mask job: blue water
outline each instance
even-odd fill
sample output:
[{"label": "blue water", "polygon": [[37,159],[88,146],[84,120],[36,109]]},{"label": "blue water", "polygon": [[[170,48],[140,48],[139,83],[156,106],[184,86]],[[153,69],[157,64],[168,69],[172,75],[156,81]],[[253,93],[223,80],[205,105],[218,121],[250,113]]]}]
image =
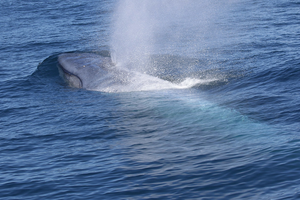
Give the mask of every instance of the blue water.
[{"label": "blue water", "polygon": [[[42,1],[5,0],[0,2],[0,58],[0,199],[7,199],[289,199],[300,199],[300,83],[300,2],[296,0],[258,1],[231,1],[225,12],[205,13],[213,15],[202,34],[187,28],[189,35],[198,37],[188,37],[178,40],[171,45],[161,45],[151,57],[152,67],[158,70],[148,70],[149,74],[176,84],[187,78],[196,78],[204,81],[190,88],[112,93],[71,88],[60,77],[57,68],[57,55],[67,52],[93,52],[109,57],[112,31],[112,19],[119,2],[114,0],[65,1],[51,0],[46,2]],[[190,23],[180,18],[186,25]],[[160,42],[167,39],[161,36]]]}]

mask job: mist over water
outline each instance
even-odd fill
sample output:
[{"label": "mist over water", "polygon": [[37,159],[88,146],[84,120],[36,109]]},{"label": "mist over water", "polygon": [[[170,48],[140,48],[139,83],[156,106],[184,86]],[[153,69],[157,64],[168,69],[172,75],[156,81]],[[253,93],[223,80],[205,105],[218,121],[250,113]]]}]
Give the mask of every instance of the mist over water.
[{"label": "mist over water", "polygon": [[151,56],[155,54],[166,55],[177,55],[187,57],[194,57],[217,40],[219,36],[218,28],[214,23],[215,19],[225,13],[226,7],[224,2],[214,1],[175,0],[165,0],[161,1],[145,0],[122,0],[117,3],[112,23],[111,49],[113,61],[118,64],[140,71],[151,71]]}]

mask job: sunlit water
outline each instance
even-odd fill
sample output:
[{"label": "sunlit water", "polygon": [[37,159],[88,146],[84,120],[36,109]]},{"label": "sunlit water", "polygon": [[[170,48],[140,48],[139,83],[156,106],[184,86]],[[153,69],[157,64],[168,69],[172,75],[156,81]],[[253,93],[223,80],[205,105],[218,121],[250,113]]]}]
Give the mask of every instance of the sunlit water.
[{"label": "sunlit water", "polygon": [[[211,2],[202,3],[175,1],[171,6],[168,0],[161,4],[148,1],[132,4],[127,1],[91,1],[85,2],[73,1],[29,1],[1,0],[0,65],[0,151],[1,155],[0,166],[0,199],[295,199],[300,198],[300,137],[299,85],[300,69],[299,37],[300,31],[300,3],[296,1],[233,1],[215,4]],[[57,56],[65,52],[95,53],[108,58],[113,57],[118,66],[133,74],[143,74],[137,78],[142,82],[131,87],[122,86],[122,91],[112,87],[107,90],[88,90],[72,88],[60,77],[57,67]],[[143,76],[158,80],[161,84],[150,88]],[[138,17],[131,20],[118,21],[120,16]],[[166,83],[177,87],[159,88]],[[139,28],[135,27],[141,22],[148,22]],[[135,89],[144,84],[144,89]]]}]

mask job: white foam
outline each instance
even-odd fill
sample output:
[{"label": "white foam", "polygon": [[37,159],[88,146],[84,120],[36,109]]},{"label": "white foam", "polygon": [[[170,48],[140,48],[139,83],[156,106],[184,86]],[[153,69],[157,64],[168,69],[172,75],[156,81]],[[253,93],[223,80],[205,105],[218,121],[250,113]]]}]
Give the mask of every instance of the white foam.
[{"label": "white foam", "polygon": [[187,78],[176,86],[178,86],[178,88],[183,89],[194,87],[194,86],[202,84],[208,84],[212,82],[217,81],[217,79],[201,79],[191,78]]},{"label": "white foam", "polygon": [[131,72],[127,71],[125,72],[109,78],[113,80],[104,82],[103,79],[99,81],[99,85],[91,90],[113,93],[125,92],[142,91],[164,90],[173,89],[188,89],[200,84],[207,84],[213,81],[216,81],[216,79],[206,79],[186,78],[185,80],[178,84],[173,83],[147,74],[136,72]]}]

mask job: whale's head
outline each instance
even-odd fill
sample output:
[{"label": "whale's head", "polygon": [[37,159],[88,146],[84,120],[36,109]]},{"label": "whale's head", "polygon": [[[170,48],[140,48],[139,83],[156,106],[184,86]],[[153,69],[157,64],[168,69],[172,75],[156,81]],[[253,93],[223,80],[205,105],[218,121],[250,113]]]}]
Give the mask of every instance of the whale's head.
[{"label": "whale's head", "polygon": [[101,56],[101,55],[89,53],[65,53],[58,56],[58,63],[59,73],[70,86],[78,88],[87,88],[85,89],[92,88],[97,82],[99,77],[105,76],[108,72],[108,71],[113,65],[110,58]]}]

